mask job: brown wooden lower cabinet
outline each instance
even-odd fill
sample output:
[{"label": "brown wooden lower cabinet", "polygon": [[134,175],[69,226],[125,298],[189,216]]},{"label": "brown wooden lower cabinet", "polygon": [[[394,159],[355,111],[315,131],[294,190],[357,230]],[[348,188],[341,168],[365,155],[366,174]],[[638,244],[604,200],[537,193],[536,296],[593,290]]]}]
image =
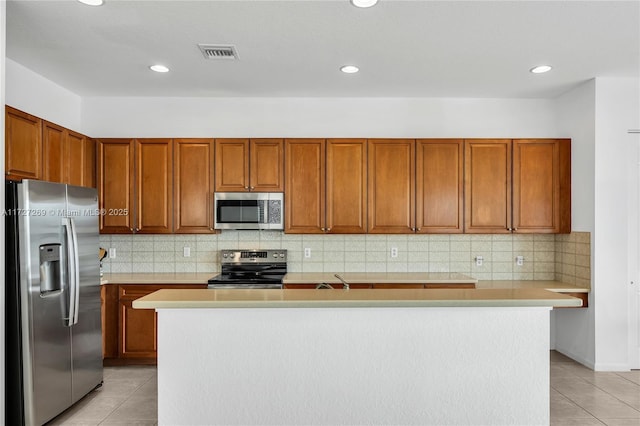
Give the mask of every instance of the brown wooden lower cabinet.
[{"label": "brown wooden lower cabinet", "polygon": [[[299,284],[296,283],[292,284],[284,284],[284,289],[316,289],[318,284]],[[350,284],[350,289],[367,289],[371,288],[371,284]],[[335,289],[343,289],[343,285],[340,283],[329,283]]]},{"label": "brown wooden lower cabinet", "polygon": [[[476,284],[470,283],[441,283],[419,284],[389,283],[381,283],[379,284],[350,284],[350,289],[417,289],[434,289],[438,288],[451,289],[474,289]],[[283,285],[285,289],[315,289],[318,284],[305,284],[291,283]],[[336,283],[329,284],[336,289],[342,289],[344,285]]]},{"label": "brown wooden lower cabinet", "polygon": [[167,288],[196,289],[205,289],[207,284],[107,284],[102,287],[102,316],[104,365],[157,364],[157,319],[155,310],[149,309],[134,309],[132,305],[133,301],[158,290]]}]

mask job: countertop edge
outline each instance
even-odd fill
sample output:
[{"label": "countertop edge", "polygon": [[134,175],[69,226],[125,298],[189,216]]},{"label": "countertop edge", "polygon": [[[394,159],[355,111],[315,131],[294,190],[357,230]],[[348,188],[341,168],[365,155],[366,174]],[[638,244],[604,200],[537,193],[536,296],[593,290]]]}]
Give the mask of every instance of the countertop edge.
[{"label": "countertop edge", "polygon": [[166,290],[160,290],[133,301],[133,307],[137,309],[203,309],[246,308],[347,308],[376,307],[381,308],[390,307],[569,307],[578,307],[583,304],[580,299],[542,289],[482,290],[469,289],[465,290],[433,290],[429,293],[415,293],[408,290],[382,290],[368,289],[345,292],[341,290],[214,290]]}]

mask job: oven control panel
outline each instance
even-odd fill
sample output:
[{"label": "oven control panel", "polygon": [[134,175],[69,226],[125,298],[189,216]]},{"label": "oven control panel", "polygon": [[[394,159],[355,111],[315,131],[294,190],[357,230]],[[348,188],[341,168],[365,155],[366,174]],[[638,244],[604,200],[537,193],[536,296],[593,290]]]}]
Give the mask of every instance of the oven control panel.
[{"label": "oven control panel", "polygon": [[274,250],[221,250],[220,255],[221,259],[221,263],[236,263],[240,264],[245,263],[286,263],[287,255],[287,250],[281,249]]}]

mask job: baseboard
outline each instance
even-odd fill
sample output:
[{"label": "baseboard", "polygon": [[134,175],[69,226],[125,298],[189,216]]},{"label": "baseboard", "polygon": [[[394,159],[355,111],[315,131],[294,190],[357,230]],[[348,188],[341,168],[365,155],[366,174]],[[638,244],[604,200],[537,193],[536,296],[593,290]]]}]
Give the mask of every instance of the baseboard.
[{"label": "baseboard", "polygon": [[583,357],[569,351],[559,348],[556,347],[555,350],[560,353],[587,367],[595,371],[595,362],[592,360],[588,360],[584,358]]},{"label": "baseboard", "polygon": [[627,372],[631,370],[628,364],[612,364],[596,363],[595,366],[594,371],[601,372]]}]

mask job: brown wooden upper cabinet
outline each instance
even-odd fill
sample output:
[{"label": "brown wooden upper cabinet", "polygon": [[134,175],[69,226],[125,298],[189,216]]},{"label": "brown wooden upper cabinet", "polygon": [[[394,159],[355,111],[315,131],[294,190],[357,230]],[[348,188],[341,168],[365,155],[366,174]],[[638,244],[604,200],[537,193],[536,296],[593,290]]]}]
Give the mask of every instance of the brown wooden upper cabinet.
[{"label": "brown wooden upper cabinet", "polygon": [[570,140],[535,139],[531,140],[465,140],[465,233],[561,233],[570,232],[571,199],[570,178]]},{"label": "brown wooden upper cabinet", "polygon": [[285,233],[324,233],[325,221],[325,139],[285,139],[285,146]]},{"label": "brown wooden upper cabinet", "polygon": [[368,141],[368,233],[415,233],[415,140],[401,139],[377,139]]},{"label": "brown wooden upper cabinet", "polygon": [[97,139],[98,160],[97,164],[99,207],[103,213],[100,217],[100,233],[134,233],[134,206],[133,202],[134,186],[134,147],[133,140],[127,139]]},{"label": "brown wooden upper cabinet", "polygon": [[71,131],[67,131],[67,138],[65,144],[65,181],[70,184],[80,186],[91,187],[96,188],[96,145],[94,140],[78,133]]},{"label": "brown wooden upper cabinet", "polygon": [[5,110],[5,143],[6,177],[10,179],[20,180],[24,178],[31,179],[42,179],[42,120],[39,118],[13,108],[6,105]]},{"label": "brown wooden upper cabinet", "polygon": [[51,182],[67,183],[78,186],[95,187],[96,156],[95,141],[85,136],[58,125],[28,114],[6,105],[6,163],[7,179],[39,179]]},{"label": "brown wooden upper cabinet", "polygon": [[100,222],[100,233],[171,233],[173,228],[173,141],[169,139],[103,139],[98,141],[98,186],[100,207],[103,211]]},{"label": "brown wooden upper cabinet", "polygon": [[285,143],[286,173],[285,198],[285,233],[366,233],[366,173],[367,144],[365,139],[286,139]]},{"label": "brown wooden upper cabinet", "polygon": [[87,187],[95,187],[95,168],[96,158],[95,141],[85,136],[44,120],[43,121],[43,180],[51,182],[58,182]]},{"label": "brown wooden upper cabinet", "polygon": [[284,184],[283,148],[284,144],[283,139],[215,139],[215,190],[219,192],[245,192],[249,191],[264,192],[282,192]]},{"label": "brown wooden upper cabinet", "polygon": [[431,139],[405,140],[369,140],[369,233],[463,233],[463,141],[456,139]]},{"label": "brown wooden upper cabinet", "polygon": [[213,215],[214,161],[214,139],[174,139],[174,233],[214,233]]},{"label": "brown wooden upper cabinet", "polygon": [[464,156],[463,140],[451,139],[421,139],[416,141],[416,233],[463,233],[464,206],[463,179]]}]

